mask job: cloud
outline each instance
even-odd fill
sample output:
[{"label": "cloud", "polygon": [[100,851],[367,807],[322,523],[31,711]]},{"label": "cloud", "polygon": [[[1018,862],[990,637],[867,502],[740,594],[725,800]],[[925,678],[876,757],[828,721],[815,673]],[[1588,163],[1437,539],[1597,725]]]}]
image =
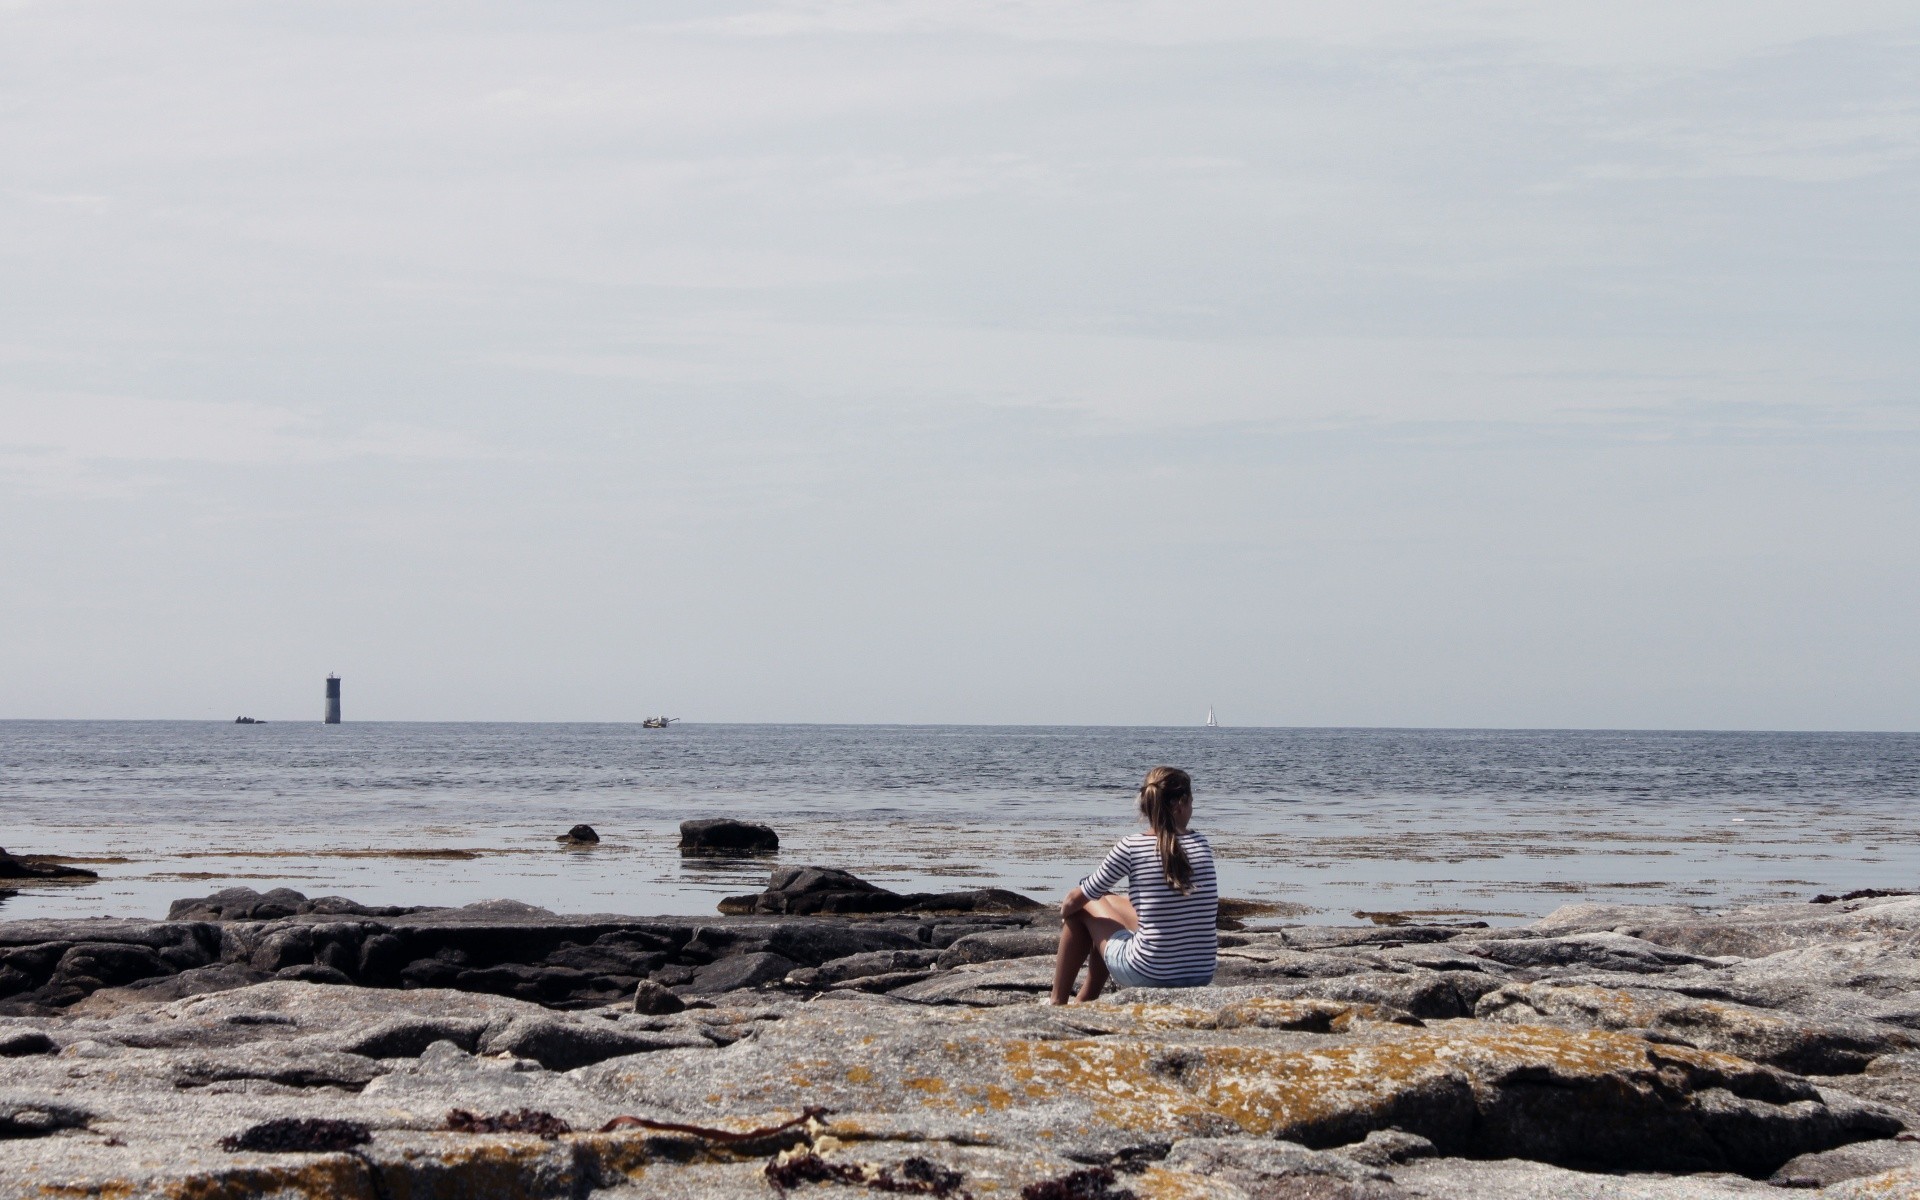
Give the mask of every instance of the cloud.
[{"label": "cloud", "polygon": [[259,404],[217,403],[69,393],[31,396],[0,396],[0,476],[38,493],[128,494],[152,483],[138,468],[205,466],[262,468],[312,465],[361,458],[416,461],[485,458],[493,454],[465,434],[381,421],[342,431],[311,415]]}]

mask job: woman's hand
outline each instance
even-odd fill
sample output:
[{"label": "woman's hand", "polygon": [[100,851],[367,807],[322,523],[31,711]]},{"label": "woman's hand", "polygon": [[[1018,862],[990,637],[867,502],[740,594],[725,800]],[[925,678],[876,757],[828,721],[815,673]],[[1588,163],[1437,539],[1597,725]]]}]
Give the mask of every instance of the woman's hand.
[{"label": "woman's hand", "polygon": [[1071,917],[1084,909],[1089,901],[1079,886],[1075,886],[1063,899],[1060,910],[1063,920]]}]

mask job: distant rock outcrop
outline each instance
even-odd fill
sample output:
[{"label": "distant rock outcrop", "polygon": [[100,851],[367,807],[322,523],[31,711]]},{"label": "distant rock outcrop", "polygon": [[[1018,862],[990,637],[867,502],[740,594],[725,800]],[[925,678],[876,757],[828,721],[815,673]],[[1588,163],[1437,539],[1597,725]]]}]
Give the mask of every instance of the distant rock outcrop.
[{"label": "distant rock outcrop", "polygon": [[63,864],[34,856],[23,859],[12,856],[4,848],[0,848],[0,879],[25,880],[63,879],[74,880],[99,878],[96,872]]}]

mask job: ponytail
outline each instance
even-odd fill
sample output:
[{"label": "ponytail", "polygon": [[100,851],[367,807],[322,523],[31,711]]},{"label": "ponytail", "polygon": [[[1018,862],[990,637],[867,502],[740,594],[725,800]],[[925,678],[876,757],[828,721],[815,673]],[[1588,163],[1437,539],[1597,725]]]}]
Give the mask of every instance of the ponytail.
[{"label": "ponytail", "polygon": [[1180,844],[1176,813],[1183,802],[1190,802],[1192,797],[1191,780],[1187,772],[1177,768],[1162,766],[1149,771],[1138,797],[1139,810],[1154,832],[1162,866],[1168,885],[1183,895],[1192,891],[1192,865]]}]

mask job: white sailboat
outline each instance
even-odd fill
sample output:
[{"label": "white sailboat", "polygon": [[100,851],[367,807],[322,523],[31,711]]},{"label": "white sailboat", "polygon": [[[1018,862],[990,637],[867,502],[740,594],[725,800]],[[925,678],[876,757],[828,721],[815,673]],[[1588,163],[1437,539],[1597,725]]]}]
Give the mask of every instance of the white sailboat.
[{"label": "white sailboat", "polygon": [[1205,727],[1210,728],[1218,728],[1219,726],[1215,716],[1213,707],[1209,706],[1208,712],[1205,722]]}]

